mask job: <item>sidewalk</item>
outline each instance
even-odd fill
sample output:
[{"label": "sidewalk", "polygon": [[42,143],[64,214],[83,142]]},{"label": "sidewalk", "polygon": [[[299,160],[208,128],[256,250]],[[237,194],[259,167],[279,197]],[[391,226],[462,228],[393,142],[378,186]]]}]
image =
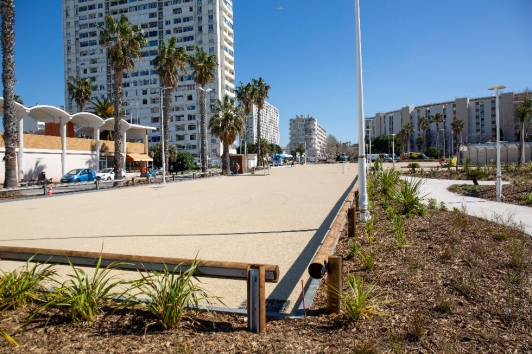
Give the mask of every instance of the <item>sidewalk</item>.
[{"label": "sidewalk", "polygon": [[[447,190],[448,187],[454,184],[471,184],[472,182],[468,180],[448,180],[426,179],[422,189],[422,194],[428,194],[425,198],[435,198],[439,204],[442,200],[450,210],[455,207],[460,209],[465,208],[467,214],[491,220],[496,216],[501,216],[506,220],[509,218],[518,223],[522,223],[525,231],[528,235],[532,235],[532,208],[524,206],[496,202],[478,198],[456,194]],[[495,183],[492,181],[479,181],[479,184],[489,185]],[[504,183],[503,184],[503,195],[504,193]]]}]

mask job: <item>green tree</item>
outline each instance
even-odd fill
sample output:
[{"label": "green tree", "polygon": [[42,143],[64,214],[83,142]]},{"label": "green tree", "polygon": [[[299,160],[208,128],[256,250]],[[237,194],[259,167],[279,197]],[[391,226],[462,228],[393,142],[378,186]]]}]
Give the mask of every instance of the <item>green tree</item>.
[{"label": "green tree", "polygon": [[520,130],[519,134],[520,138],[519,147],[519,164],[525,164],[525,149],[524,145],[525,139],[525,123],[529,120],[532,115],[532,99],[527,91],[523,96],[523,102],[515,107],[515,119],[519,122]]},{"label": "green tree", "polygon": [[267,95],[269,94],[270,86],[266,84],[262,77],[259,77],[259,79],[252,79],[252,83],[255,91],[255,102],[254,102],[257,107],[258,112],[257,121],[257,147],[258,161],[261,161],[261,113],[264,106],[265,99],[270,97]]},{"label": "green tree", "polygon": [[395,141],[395,153],[401,151],[402,147],[401,139],[397,136],[393,140],[391,135],[378,135],[373,141],[372,147],[373,147],[372,153],[392,153],[392,142]]},{"label": "green tree", "polygon": [[[244,141],[246,142],[248,141],[247,136],[247,117],[252,113],[253,107],[255,100],[256,92],[254,87],[252,83],[247,83],[245,86],[241,81],[239,86],[235,90],[236,97],[239,103],[242,107],[245,116],[244,123],[244,130],[243,128]],[[246,151],[239,153],[247,153],[247,149]],[[248,147],[245,144],[244,147]]]},{"label": "green tree", "polygon": [[256,144],[255,144],[251,142],[243,142],[245,143],[237,148],[237,153],[242,154],[246,151],[249,153],[254,154],[256,153]]},{"label": "green tree", "polygon": [[178,171],[185,171],[194,169],[195,165],[194,164],[194,158],[191,153],[190,153],[186,151],[177,151],[177,154],[175,164],[176,165],[175,169]]},{"label": "green tree", "polygon": [[83,112],[88,101],[90,102],[92,91],[90,78],[82,78],[79,76],[74,77],[70,76],[67,84],[67,88],[71,98],[75,101],[79,108],[79,112]]},{"label": "green tree", "polygon": [[275,144],[271,143],[273,144],[269,144],[269,149],[272,155],[273,154],[281,154],[283,151],[281,147],[279,145]]},{"label": "green tree", "polygon": [[17,187],[17,170],[16,147],[18,140],[18,122],[15,104],[15,93],[14,89],[15,81],[15,62],[14,58],[15,38],[15,15],[14,0],[2,0],[0,4],[1,25],[2,43],[2,73],[3,95],[4,99],[3,108],[4,112],[3,123],[4,132],[3,137],[5,149],[4,162],[5,160],[5,167],[4,188]]},{"label": "green tree", "polygon": [[[162,164],[162,143],[160,142],[156,144],[149,147],[149,154],[153,159],[154,165],[159,166],[163,165]],[[175,163],[177,159],[177,153],[178,153],[177,149],[175,145],[170,144],[168,147],[168,153],[169,163]]]},{"label": "green tree", "polygon": [[411,133],[412,135],[415,131],[414,125],[411,123],[406,123],[404,124],[403,125],[403,130],[405,135],[406,145],[406,153],[410,154],[410,141]]},{"label": "green tree", "polygon": [[110,65],[113,70],[114,98],[114,140],[115,144],[114,155],[114,167],[116,175],[121,175],[122,171],[123,152],[122,143],[122,99],[123,95],[122,82],[124,71],[134,70],[135,66],[133,59],[141,57],[141,49],[147,42],[144,36],[143,30],[139,27],[130,23],[127,17],[122,15],[118,22],[108,14],[105,18],[105,27],[98,25],[100,32],[100,42],[103,48],[107,49],[107,55]]},{"label": "green tree", "polygon": [[426,133],[429,128],[431,123],[429,119],[425,117],[421,117],[418,121],[418,130],[421,131],[421,135],[423,138],[425,143],[426,136]]},{"label": "green tree", "polygon": [[439,113],[437,113],[433,116],[431,116],[431,122],[436,124],[436,150],[439,154],[439,127],[441,123],[444,123],[444,117]]},{"label": "green tree", "polygon": [[298,151],[300,154],[301,155],[305,153],[305,148],[300,144],[295,150],[296,155],[295,153],[293,156],[297,155]]},{"label": "green tree", "polygon": [[422,152],[424,145],[424,140],[423,136],[419,135],[416,140],[416,144],[418,148],[418,151],[421,152]]},{"label": "green tree", "polygon": [[96,98],[96,100],[91,102],[93,106],[92,108],[92,112],[100,117],[100,118],[105,119],[109,118],[114,117],[114,102],[111,100],[107,98],[102,99]]},{"label": "green tree", "polygon": [[172,97],[172,93],[178,87],[179,79],[178,69],[187,75],[186,68],[188,61],[188,55],[186,50],[182,47],[176,48],[176,37],[171,37],[168,41],[168,45],[165,44],[164,40],[160,41],[157,55],[153,61],[153,65],[156,70],[161,82],[163,85],[162,91],[164,92],[163,99],[164,112],[163,117],[164,124],[163,131],[163,138],[165,149],[164,153],[165,159],[165,168],[168,172],[169,164],[169,152],[168,148],[169,144],[169,134],[170,112]]},{"label": "green tree", "polygon": [[[451,124],[451,128],[455,135],[458,141],[459,136],[463,130],[464,128],[464,122],[459,119],[455,119]],[[459,157],[460,150],[460,146],[458,142],[457,145],[456,152],[457,160],[460,156]],[[456,171],[458,171],[458,161],[456,164]]]},{"label": "green tree", "polygon": [[207,168],[206,133],[206,119],[205,104],[206,106],[205,86],[210,82],[214,83],[215,79],[214,71],[217,69],[217,58],[215,54],[209,55],[204,51],[202,50],[196,44],[195,51],[195,55],[188,58],[188,63],[193,70],[192,74],[195,82],[199,87],[199,92],[201,104],[200,110],[201,120],[200,124],[201,126],[201,150],[202,172],[206,172]]},{"label": "green tree", "polygon": [[14,96],[14,101],[22,105],[24,105],[24,101],[23,100],[19,95],[15,93]]},{"label": "green tree", "polygon": [[223,144],[222,165],[222,172],[225,176],[230,174],[229,146],[235,142],[237,137],[242,131],[244,125],[243,120],[243,112],[240,106],[236,108],[235,103],[236,99],[232,98],[227,95],[224,95],[223,100],[216,99],[218,100],[211,106],[215,112],[209,123],[209,129],[211,130],[211,134],[219,138]]}]

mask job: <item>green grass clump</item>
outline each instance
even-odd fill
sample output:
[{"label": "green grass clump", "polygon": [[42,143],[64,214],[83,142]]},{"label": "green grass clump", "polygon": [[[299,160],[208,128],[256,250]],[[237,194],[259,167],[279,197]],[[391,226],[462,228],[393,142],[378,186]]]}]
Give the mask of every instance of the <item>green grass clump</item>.
[{"label": "green grass clump", "polygon": [[423,184],[423,180],[421,179],[412,178],[400,181],[398,189],[395,191],[393,199],[398,204],[399,208],[399,212],[404,215],[415,214],[419,215],[423,215],[425,211],[424,206],[421,202],[422,199],[426,197],[426,195],[421,195],[421,188]]},{"label": "green grass clump", "polygon": [[135,298],[136,303],[145,308],[157,317],[164,329],[176,328],[183,319],[188,319],[193,321],[201,304],[213,305],[213,300],[221,301],[219,298],[211,296],[202,288],[201,283],[194,274],[197,270],[198,262],[196,259],[191,266],[186,270],[182,272],[178,272],[179,264],[171,271],[165,266],[163,271],[146,274],[142,274],[142,278],[136,282],[135,287],[139,293]]},{"label": "green grass clump", "polygon": [[388,302],[380,295],[375,293],[375,285],[366,284],[363,278],[357,274],[353,274],[349,273],[346,283],[346,291],[341,296],[343,306],[343,310],[351,320],[355,321],[361,318],[368,318],[372,315],[384,315],[384,313],[378,309],[379,306]]}]

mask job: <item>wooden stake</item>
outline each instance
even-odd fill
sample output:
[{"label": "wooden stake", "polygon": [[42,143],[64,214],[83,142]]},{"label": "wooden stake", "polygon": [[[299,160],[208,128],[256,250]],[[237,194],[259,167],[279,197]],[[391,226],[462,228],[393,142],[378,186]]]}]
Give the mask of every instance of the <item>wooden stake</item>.
[{"label": "wooden stake", "polygon": [[355,236],[356,216],[356,207],[352,207],[348,209],[348,221],[347,219],[348,225],[348,238],[349,236],[351,238]]},{"label": "wooden stake", "polygon": [[354,200],[355,206],[357,213],[359,210],[359,192],[357,189],[355,192],[355,196]]},{"label": "wooden stake", "polygon": [[339,314],[341,310],[341,302],[342,280],[342,256],[333,256],[328,257],[327,286],[327,310],[331,313]]}]

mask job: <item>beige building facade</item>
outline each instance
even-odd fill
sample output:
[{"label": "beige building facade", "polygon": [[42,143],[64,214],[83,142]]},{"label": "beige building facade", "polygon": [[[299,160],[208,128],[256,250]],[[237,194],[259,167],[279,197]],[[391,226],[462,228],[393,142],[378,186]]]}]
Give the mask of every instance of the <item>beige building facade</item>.
[{"label": "beige building facade", "polygon": [[306,149],[306,153],[307,157],[319,157],[325,155],[326,137],[327,133],[325,129],[319,124],[317,119],[308,115],[301,115],[289,120],[289,129],[290,141],[286,149],[290,151],[302,146]]}]

